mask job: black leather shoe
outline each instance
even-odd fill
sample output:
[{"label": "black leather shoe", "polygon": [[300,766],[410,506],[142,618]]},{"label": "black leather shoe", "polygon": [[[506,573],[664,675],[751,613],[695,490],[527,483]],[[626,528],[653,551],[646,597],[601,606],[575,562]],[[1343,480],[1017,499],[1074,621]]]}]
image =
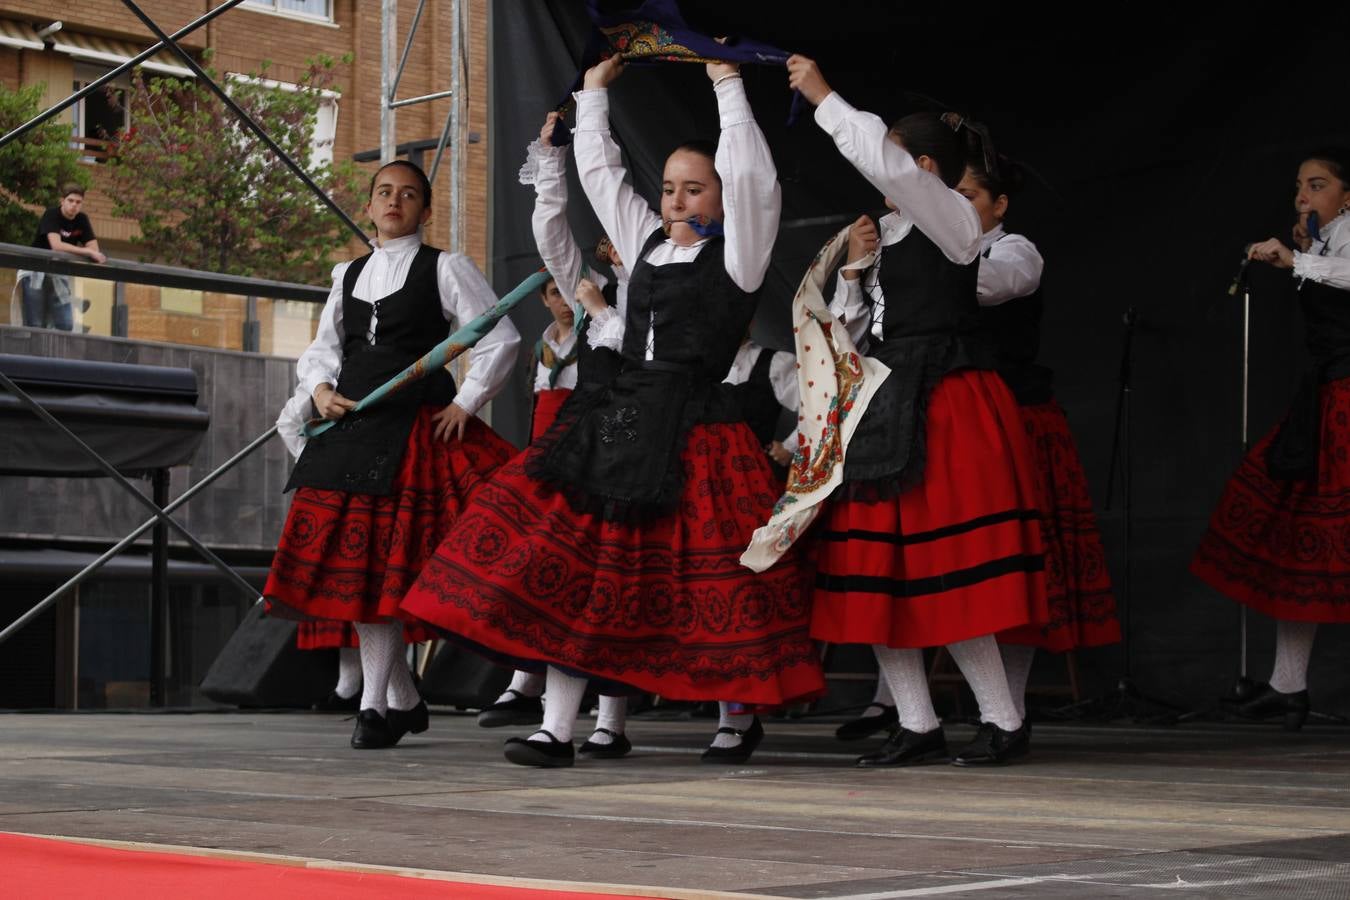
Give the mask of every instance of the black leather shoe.
[{"label": "black leather shoe", "polygon": [[886,740],[878,751],[859,757],[856,762],[857,767],[894,767],[918,765],[947,760],[948,751],[943,730],[939,727],[929,732],[917,733],[901,728]]},{"label": "black leather shoe", "polygon": [[588,739],[577,752],[581,756],[594,759],[615,759],[625,757],[632,749],[631,741],[622,733],[617,733],[605,728],[598,728],[594,731],[610,735],[612,739],[609,744],[594,743]]},{"label": "black leather shoe", "polygon": [[504,753],[507,760],[519,765],[548,768],[573,766],[575,761],[575,750],[571,741],[561,742],[548,731],[541,731],[547,736],[547,740],[531,738],[510,738],[505,742]]},{"label": "black leather shoe", "polygon": [[728,727],[720,727],[715,734],[727,734],[739,736],[741,740],[737,746],[723,748],[710,745],[701,756],[702,762],[724,764],[739,764],[747,762],[763,738],[765,729],[756,715],[749,728],[741,730]]},{"label": "black leather shoe", "polygon": [[1029,749],[1030,727],[1025,721],[1016,731],[1006,731],[991,723],[981,723],[974,739],[951,760],[952,764],[965,767],[999,765],[1004,764],[1015,758],[1025,755]]},{"label": "black leather shoe", "polygon": [[510,726],[518,726],[540,724],[543,720],[543,709],[541,697],[528,697],[511,688],[506,692],[514,695],[510,699],[498,702],[480,711],[477,718],[477,725],[488,728]]},{"label": "black leather shoe", "polygon": [[894,730],[898,723],[898,713],[895,706],[876,704],[871,705],[881,707],[882,711],[879,715],[862,716],[844,723],[837,728],[835,734],[836,738],[841,741],[852,741],[864,739],[884,730]]},{"label": "black leather shoe", "polygon": [[387,711],[386,717],[388,729],[395,744],[407,733],[419,734],[429,730],[429,712],[425,701],[419,701],[417,705],[410,710],[400,710],[390,707]]},{"label": "black leather shoe", "polygon": [[356,717],[356,725],[350,744],[353,749],[380,749],[393,746],[397,740],[390,731],[387,719],[373,709],[364,709],[359,711]]},{"label": "black leather shoe", "polygon": [[1281,693],[1266,683],[1260,687],[1251,699],[1237,706],[1236,711],[1243,717],[1255,719],[1264,719],[1283,715],[1283,728],[1288,731],[1299,731],[1307,718],[1310,706],[1307,689],[1292,693]]}]

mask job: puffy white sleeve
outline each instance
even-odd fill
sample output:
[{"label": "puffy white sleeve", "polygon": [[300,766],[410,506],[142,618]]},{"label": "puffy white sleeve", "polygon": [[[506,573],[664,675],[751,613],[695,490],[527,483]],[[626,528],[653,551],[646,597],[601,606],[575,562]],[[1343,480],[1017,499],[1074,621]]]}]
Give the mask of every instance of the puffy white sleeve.
[{"label": "puffy white sleeve", "polygon": [[1009,234],[992,243],[988,256],[980,259],[977,287],[977,298],[980,306],[995,306],[1012,299],[1029,295],[1039,287],[1043,269],[1043,260],[1034,243],[1019,234]]},{"label": "puffy white sleeve", "polygon": [[889,129],[878,116],[854,108],[834,91],[816,109],[815,120],[833,138],[838,149],[860,173],[898,207],[955,263],[966,264],[974,260],[979,252],[982,233],[978,215],[970,203],[935,175],[919,167],[911,155],[889,138]]},{"label": "puffy white sleeve", "polygon": [[312,397],[314,390],[321,384],[326,383],[336,386],[341,369],[344,334],[342,324],[343,279],[350,262],[344,262],[335,266],[332,271],[333,284],[321,314],[314,339],[298,360],[296,366],[298,386],[306,395]]},{"label": "puffy white sleeve", "polygon": [[[454,403],[474,415],[503,388],[515,363],[521,340],[518,331],[505,315],[471,350],[469,367],[463,383],[457,387]],[[491,309],[498,300],[491,287],[471,259],[462,254],[442,252],[438,259],[437,276],[443,312],[461,327]]]}]

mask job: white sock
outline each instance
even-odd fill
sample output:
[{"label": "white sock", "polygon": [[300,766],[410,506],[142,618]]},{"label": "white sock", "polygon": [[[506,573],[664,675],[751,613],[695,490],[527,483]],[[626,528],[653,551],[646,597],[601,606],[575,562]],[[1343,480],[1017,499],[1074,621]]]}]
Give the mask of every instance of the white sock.
[{"label": "white sock", "polygon": [[894,706],[895,704],[889,685],[885,677],[879,671],[877,679],[875,691],[872,705],[877,707]]},{"label": "white sock", "polygon": [[911,648],[900,649],[887,647],[883,645],[873,645],[880,671],[880,677],[885,680],[896,705],[900,724],[906,730],[917,733],[927,733],[940,728],[940,722],[933,707],[924,666],[922,650]]},{"label": "white sock", "polygon": [[1010,692],[1007,678],[996,640],[991,634],[947,645],[947,649],[971,688],[979,705],[981,722],[993,724],[1006,731],[1014,731],[1022,725],[1022,717],[1018,713]]},{"label": "white sock", "polygon": [[543,723],[540,731],[530,736],[545,740],[549,738],[540,732],[547,731],[560,742],[568,742],[572,740],[575,724],[588,680],[582,677],[569,675],[551,665],[547,670],[544,697]]},{"label": "white sock", "polygon": [[339,649],[339,672],[337,685],[335,689],[337,696],[343,699],[352,699],[362,687],[360,652],[357,647],[344,647]]},{"label": "white sock", "polygon": [[604,729],[619,735],[624,733],[626,723],[627,705],[627,696],[612,696],[600,695],[599,700],[599,710],[597,716],[595,730],[589,739],[591,743],[599,745],[607,745],[613,742],[614,738],[609,734],[599,730]]},{"label": "white sock", "polygon": [[1273,689],[1282,693],[1294,693],[1307,689],[1307,676],[1312,648],[1318,625],[1314,622],[1278,620],[1276,631],[1276,651],[1273,671],[1269,683]]},{"label": "white sock", "polygon": [[410,669],[405,645],[404,652],[398,654],[392,662],[387,691],[387,704],[389,708],[404,711],[410,710],[420,703],[421,699]]},{"label": "white sock", "polygon": [[1009,690],[1019,717],[1026,718],[1025,703],[1026,689],[1036,650],[1035,646],[999,644],[999,649],[1002,659]]},{"label": "white sock", "polygon": [[515,670],[510,686],[497,699],[494,703],[502,703],[512,700],[518,695],[530,698],[536,698],[542,695],[545,685],[545,675],[541,673],[532,673],[521,670]]},{"label": "white sock", "polygon": [[360,710],[373,709],[382,716],[386,714],[388,706],[387,694],[390,678],[395,663],[406,666],[401,660],[405,645],[402,638],[402,625],[395,623],[355,623],[359,641],[363,686]]},{"label": "white sock", "polygon": [[[719,728],[727,727],[743,731],[750,728],[755,718],[753,714],[730,714],[728,702],[719,702]],[[724,749],[738,747],[742,741],[742,736],[731,734],[716,734],[711,746]]]}]

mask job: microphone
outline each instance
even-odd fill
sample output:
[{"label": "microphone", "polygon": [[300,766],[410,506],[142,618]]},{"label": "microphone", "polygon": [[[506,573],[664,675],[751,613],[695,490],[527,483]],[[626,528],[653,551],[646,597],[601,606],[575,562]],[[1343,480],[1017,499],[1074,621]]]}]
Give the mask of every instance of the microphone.
[{"label": "microphone", "polygon": [[1309,236],[1312,241],[1320,241],[1320,221],[1319,216],[1316,210],[1310,210],[1307,215],[1307,221],[1306,226]]},{"label": "microphone", "polygon": [[1236,296],[1245,280],[1248,266],[1251,260],[1249,254],[1253,244],[1250,243],[1245,245],[1241,261],[1236,273],[1228,289],[1229,296]]}]

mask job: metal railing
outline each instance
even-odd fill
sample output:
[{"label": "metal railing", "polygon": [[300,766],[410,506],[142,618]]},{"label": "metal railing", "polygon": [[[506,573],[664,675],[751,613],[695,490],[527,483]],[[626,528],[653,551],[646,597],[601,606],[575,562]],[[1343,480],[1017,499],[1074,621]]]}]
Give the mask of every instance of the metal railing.
[{"label": "metal railing", "polygon": [[299,301],[321,304],[327,301],[329,290],[321,287],[240,276],[227,275],[191,269],[110,258],[102,265],[67,253],[0,242],[0,267],[74,276],[110,282],[114,285],[110,332],[113,337],[131,337],[130,308],[127,303],[125,285],[131,284],[216,292],[239,295],[245,298],[240,349],[249,352],[261,352],[261,323],[258,317],[257,300],[261,298]]},{"label": "metal railing", "polygon": [[[190,547],[219,570],[224,579],[253,598],[259,592],[170,515],[269,441],[278,431],[274,425],[170,502],[166,478],[156,477],[153,499],[147,498],[123,475],[5,374],[0,372],[0,388],[11,393],[38,418],[72,442],[101,469],[153,515],[0,632],[1,645],[153,528],[155,532],[152,590],[152,623],[162,620],[167,597],[167,535],[170,530],[177,532]],[[259,348],[259,324],[255,302],[258,297],[324,303],[330,292],[324,288],[115,259],[99,264],[58,251],[0,243],[0,267],[92,278],[114,282],[116,302],[113,319],[115,336],[128,337],[129,318],[123,285],[136,284],[240,294],[248,297],[248,315],[244,323],[243,348],[256,352]],[[152,703],[163,698],[164,635],[161,628],[151,628]]]}]

